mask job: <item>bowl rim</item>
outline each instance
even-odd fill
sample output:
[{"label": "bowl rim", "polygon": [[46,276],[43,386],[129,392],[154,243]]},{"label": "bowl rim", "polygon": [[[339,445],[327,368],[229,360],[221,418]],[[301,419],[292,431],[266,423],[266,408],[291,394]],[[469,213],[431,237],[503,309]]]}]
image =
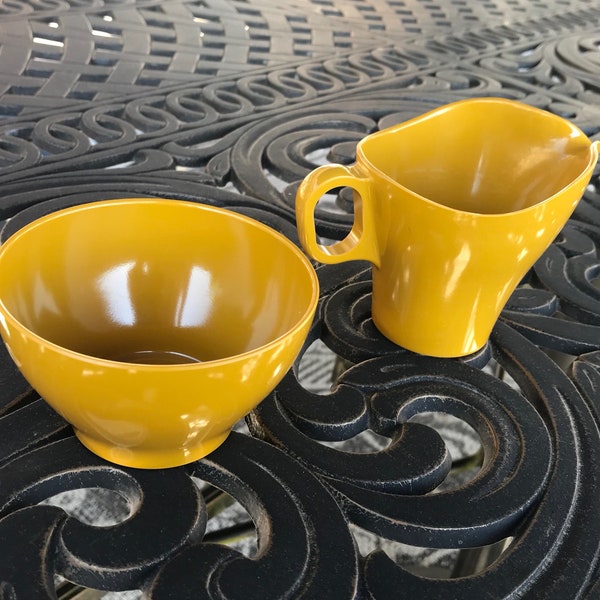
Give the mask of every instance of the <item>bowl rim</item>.
[{"label": "bowl rim", "polygon": [[58,354],[100,366],[129,370],[134,369],[146,372],[193,371],[208,369],[221,365],[233,364],[247,359],[257,354],[261,354],[280,344],[283,339],[300,330],[312,322],[319,300],[320,288],[317,274],[309,259],[300,248],[284,235],[271,227],[253,218],[231,210],[199,202],[175,199],[148,197],[134,197],[86,202],[58,210],[33,220],[14,233],[0,245],[0,269],[4,253],[21,238],[49,222],[75,213],[113,206],[129,204],[133,205],[154,204],[183,206],[204,212],[217,213],[243,222],[278,240],[288,248],[303,267],[311,282],[311,297],[304,312],[285,333],[266,343],[241,353],[217,359],[190,363],[158,364],[120,361],[98,357],[73,350],[50,341],[36,333],[21,323],[6,306],[0,294],[0,323],[2,331],[9,331],[4,320],[9,320],[13,328],[36,340],[43,346],[50,348]]}]

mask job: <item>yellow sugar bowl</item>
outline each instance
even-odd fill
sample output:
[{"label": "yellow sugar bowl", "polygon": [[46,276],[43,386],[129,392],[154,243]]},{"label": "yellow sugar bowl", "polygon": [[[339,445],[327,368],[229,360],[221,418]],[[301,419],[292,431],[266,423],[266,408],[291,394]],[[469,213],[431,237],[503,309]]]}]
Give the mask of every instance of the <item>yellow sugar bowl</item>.
[{"label": "yellow sugar bowl", "polygon": [[278,384],[297,356],[305,340],[316,309],[319,293],[316,273],[302,251],[282,235],[254,220],[230,211],[196,203],[173,200],[138,198],[87,203],[53,213],[24,226],[0,247],[0,333],[17,366],[36,391],[74,427],[76,435],[86,447],[108,461],[135,468],[161,468],[181,465],[201,458],[224,442],[234,424],[251,410]]}]

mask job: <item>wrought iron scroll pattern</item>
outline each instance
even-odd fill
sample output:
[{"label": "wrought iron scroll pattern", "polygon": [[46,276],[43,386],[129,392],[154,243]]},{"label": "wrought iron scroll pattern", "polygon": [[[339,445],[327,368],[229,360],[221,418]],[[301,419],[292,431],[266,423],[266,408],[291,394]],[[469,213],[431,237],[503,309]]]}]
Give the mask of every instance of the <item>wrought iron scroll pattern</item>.
[{"label": "wrought iron scroll pattern", "polygon": [[[248,420],[255,439],[237,434],[206,460],[164,475],[132,472],[105,464],[78,445],[66,424],[25,383],[4,351],[0,359],[0,544],[12,550],[0,556],[0,596],[53,598],[53,575],[61,574],[82,585],[104,589],[142,588],[151,599],[168,598],[174,582],[193,597],[266,598],[263,580],[272,581],[273,597],[324,598],[323,590],[335,590],[335,598],[386,598],[391,588],[419,598],[474,598],[491,589],[497,597],[563,598],[597,593],[599,542],[597,514],[600,369],[600,204],[597,174],[567,227],[513,295],[489,343],[479,354],[458,362],[418,358],[383,339],[370,320],[370,267],[362,263],[318,268],[322,299],[309,342],[320,339],[337,354],[344,369],[327,396],[307,393],[293,371]],[[17,71],[2,79],[0,161],[2,240],[37,216],[84,201],[127,196],[156,196],[205,202],[243,212],[268,224],[296,241],[293,204],[296,187],[308,170],[323,161],[353,162],[355,143],[366,134],[455,99],[493,94],[518,99],[569,117],[593,138],[600,133],[597,78],[599,9],[591,2],[557,2],[551,15],[543,2],[444,3],[444,7],[404,9],[400,3],[299,1],[287,13],[277,3],[253,2],[132,2],[41,0],[4,4],[0,40],[19,38],[11,47]],[[381,536],[412,545],[458,549],[515,538],[504,554],[480,574],[453,580],[419,577],[378,551],[359,558],[346,522]],[[201,479],[237,498],[253,518],[259,539],[258,555],[250,559],[225,546],[203,541],[208,513],[194,479]],[[131,504],[131,516],[107,530],[83,524],[61,510],[37,504],[58,491],[89,486],[114,490]],[[484,458],[476,477],[452,489],[443,488],[453,464],[444,440],[417,417],[430,411],[451,415],[471,425],[481,440]],[[343,190],[317,211],[319,234],[336,240],[345,236],[353,220],[351,194]],[[370,430],[391,441],[382,449],[356,455],[335,445]],[[506,370],[516,381],[516,389],[490,373],[492,365]],[[63,58],[75,48],[90,59],[83,65]],[[59,43],[39,44],[30,56],[33,36]],[[88,29],[111,35],[90,41]],[[67,33],[74,47],[60,47]],[[331,538],[336,541],[336,553],[327,553]],[[131,552],[113,552],[117,543]],[[203,45],[191,44],[203,32]],[[582,552],[587,561],[570,560]]]},{"label": "wrought iron scroll pattern", "polygon": [[[593,77],[587,77],[594,65],[595,33],[577,42],[569,30],[593,26],[600,17],[597,10],[589,7],[576,16],[544,20],[544,26],[536,28],[534,21],[527,21],[523,30],[516,29],[509,34],[503,29],[494,36],[484,30],[469,31],[460,38],[432,36],[374,50],[348,51],[337,56],[259,72],[208,79],[193,85],[189,83],[168,86],[163,90],[132,95],[126,100],[101,99],[54,107],[51,101],[42,104],[43,114],[7,120],[0,133],[1,161],[0,177],[17,178],[23,171],[39,174],[56,171],[60,162],[78,170],[91,162],[98,167],[106,168],[132,161],[132,153],[142,148],[157,147],[156,142],[174,135],[175,147],[203,144],[235,131],[258,114],[313,101],[317,104],[325,96],[388,81],[404,76],[403,85],[418,91],[429,85],[450,85],[453,90],[463,89],[470,94],[502,93],[502,88],[484,71],[461,70],[454,62],[483,64],[490,73],[540,85],[564,95],[562,111],[573,111],[572,97],[588,98],[594,91]],[[186,150],[179,158],[189,165],[197,163],[199,157]],[[581,122],[587,110],[582,103],[576,111]],[[547,42],[549,31],[559,36],[556,42]],[[589,122],[597,120],[594,114],[586,116]],[[553,97],[552,101],[559,109],[560,100]],[[567,83],[572,80],[579,82],[574,88]],[[3,101],[11,98],[4,90]],[[543,96],[538,102],[549,102]]]},{"label": "wrought iron scroll pattern", "polygon": [[[3,486],[0,501],[0,540],[11,545],[11,553],[4,552],[0,560],[0,580],[9,582],[14,598],[55,598],[53,575],[58,574],[79,585],[100,590],[145,589],[148,597],[157,600],[172,598],[173,582],[183,597],[272,598],[293,597],[320,598],[323,589],[335,589],[340,598],[354,598],[358,584],[358,561],[352,539],[343,517],[330,494],[301,464],[259,441],[233,432],[228,442],[206,460],[187,468],[158,471],[127,470],[109,465],[88,452],[71,436],[17,458],[0,470]],[[259,545],[257,556],[249,558],[226,546],[202,542],[208,518],[204,499],[192,478],[203,480],[234,496],[246,506],[258,529]],[[96,527],[67,516],[60,508],[36,504],[60,491],[97,486],[112,490],[126,498],[131,512],[125,520],[109,527]],[[330,534],[336,537],[336,553],[325,551]],[[269,580],[269,593],[261,582]]]},{"label": "wrought iron scroll pattern", "polygon": [[[558,365],[549,357],[500,321],[491,339],[491,355],[518,382],[520,393],[481,369],[491,356],[476,358],[472,367],[457,361],[443,361],[410,355],[386,354],[359,362],[338,378],[329,395],[314,395],[303,389],[293,373],[250,417],[251,431],[282,448],[312,469],[333,491],[352,523],[390,539],[431,547],[463,547],[484,545],[506,538],[515,538],[503,555],[487,569],[478,574],[455,580],[422,578],[394,563],[383,551],[367,555],[365,565],[366,586],[371,598],[386,598],[390,589],[402,589],[413,595],[425,594],[432,598],[471,598],[483,589],[493,589],[496,597],[507,598],[515,596],[561,598],[576,579],[583,588],[593,579],[600,548],[599,536],[585,537],[591,562],[574,575],[565,557],[594,517],[597,473],[589,457],[598,452],[597,393],[599,388],[597,352],[574,363],[573,372],[581,394]],[[431,493],[446,478],[449,469],[447,452],[435,433],[410,420],[421,412],[440,411],[465,420],[477,430],[483,446],[483,464],[477,477],[458,488]],[[350,440],[367,429],[390,438],[390,446],[362,454],[322,446],[323,442]],[[519,439],[524,446],[519,449],[498,447],[496,435]],[[539,549],[544,544],[545,567],[538,571],[531,561],[533,548]],[[452,510],[454,500],[470,511]],[[334,328],[322,318],[315,327]],[[583,481],[570,476],[579,468]],[[547,529],[549,521],[563,524]],[[520,431],[509,433],[506,428],[518,427]],[[399,451],[403,460],[393,460]]]},{"label": "wrought iron scroll pattern", "polygon": [[304,58],[312,58],[407,38],[459,30],[462,35],[428,42],[431,48],[463,52],[470,44],[479,52],[481,45],[495,47],[516,42],[514,37],[586,27],[590,16],[597,16],[597,9],[591,1],[558,0],[550,8],[543,2],[501,1],[472,4],[456,1],[429,4],[346,0],[342,2],[306,0],[285,4],[253,0],[247,2],[179,0],[122,2],[14,1],[1,6],[0,36],[12,40],[10,53],[4,55],[4,62],[10,66],[0,85],[4,97],[0,111],[6,115],[28,114],[58,106],[63,109],[84,102],[102,100],[193,80],[200,82],[215,75],[224,76]]}]

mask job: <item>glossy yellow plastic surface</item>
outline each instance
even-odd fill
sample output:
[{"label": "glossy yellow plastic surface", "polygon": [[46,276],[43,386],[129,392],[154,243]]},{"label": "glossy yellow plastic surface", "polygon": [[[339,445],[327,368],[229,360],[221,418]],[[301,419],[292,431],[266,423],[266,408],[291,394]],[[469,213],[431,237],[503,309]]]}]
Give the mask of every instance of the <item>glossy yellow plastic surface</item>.
[{"label": "glossy yellow plastic surface", "polygon": [[[567,120],[515,101],[496,98],[480,98],[456,102],[366,137],[358,145],[355,165],[325,165],[314,170],[303,181],[297,193],[296,210],[300,240],[308,253],[321,262],[330,263],[359,259],[373,262],[373,320],[380,331],[397,344],[419,353],[443,357],[462,356],[473,352],[485,345],[495,321],[515,287],[563,227],[582,196],[598,157],[598,146]],[[354,225],[350,234],[343,240],[327,247],[317,241],[314,220],[315,205],[327,191],[347,185],[355,189]]]},{"label": "glossy yellow plastic surface", "polygon": [[184,464],[205,456],[225,440],[232,426],[255,406],[276,386],[294,361],[308,332],[318,302],[318,282],[313,268],[302,252],[283,236],[252,219],[227,211],[193,203],[170,200],[128,199],[85,204],[43,217],[14,234],[0,249],[0,331],[19,369],[43,398],[73,426],[79,439],[91,450],[109,461],[132,467],[159,468]]}]

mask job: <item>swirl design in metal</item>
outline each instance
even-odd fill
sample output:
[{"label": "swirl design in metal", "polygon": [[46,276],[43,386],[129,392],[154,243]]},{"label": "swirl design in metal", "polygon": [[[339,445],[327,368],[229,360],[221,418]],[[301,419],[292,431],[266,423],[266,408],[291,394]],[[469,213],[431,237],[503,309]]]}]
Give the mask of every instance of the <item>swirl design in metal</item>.
[{"label": "swirl design in metal", "polygon": [[[598,502],[600,359],[600,201],[596,174],[568,225],[511,297],[486,348],[462,360],[437,360],[414,356],[383,339],[370,320],[370,267],[364,263],[318,267],[322,299],[307,347],[318,339],[337,356],[332,391],[318,395],[304,388],[295,369],[247,421],[254,438],[237,432],[209,458],[182,469],[147,473],[114,467],[89,454],[73,439],[69,427],[28,386],[2,347],[0,357],[0,544],[0,597],[53,599],[56,574],[83,586],[105,590],[143,589],[147,597],[266,598],[388,598],[399,590],[408,597],[479,599],[492,590],[495,598],[596,598],[600,541]],[[353,162],[355,143],[366,134],[462,97],[497,95],[518,99],[566,116],[592,137],[600,132],[597,79],[599,10],[589,2],[532,2],[446,3],[438,8],[392,2],[297,2],[287,8],[272,2],[168,2],[120,2],[71,2],[6,3],[0,22],[0,41],[19,36],[9,59],[14,71],[2,80],[0,150],[2,240],[34,218],[66,206],[101,199],[142,196],[184,199],[230,208],[261,220],[296,241],[293,205],[297,184],[310,169],[325,161]],[[483,545],[504,548],[484,569],[448,579],[419,573],[413,566],[355,545],[352,536],[411,546],[456,551]],[[104,527],[87,524],[44,502],[59,492],[95,487],[119,495],[128,509],[120,522]],[[232,533],[209,532],[214,503],[226,496],[236,499],[249,515],[242,527],[257,532],[257,551],[251,558],[220,541]],[[342,189],[317,208],[319,234],[326,238],[343,239],[353,220],[351,194]],[[460,458],[451,454],[448,442],[425,416],[445,415],[473,430],[481,451]]]}]

